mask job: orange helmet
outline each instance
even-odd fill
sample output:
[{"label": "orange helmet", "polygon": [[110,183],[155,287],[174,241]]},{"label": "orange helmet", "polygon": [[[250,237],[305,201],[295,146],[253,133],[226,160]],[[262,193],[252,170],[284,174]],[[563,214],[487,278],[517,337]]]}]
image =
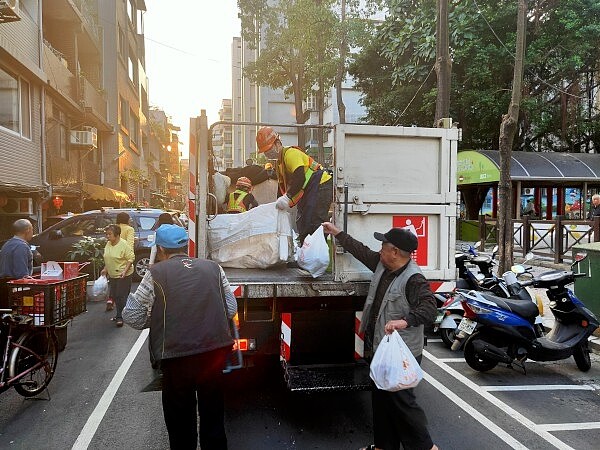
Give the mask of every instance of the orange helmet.
[{"label": "orange helmet", "polygon": [[269,126],[266,126],[259,129],[256,136],[256,141],[258,148],[259,153],[265,152],[271,149],[275,142],[279,139],[279,135]]},{"label": "orange helmet", "polygon": [[246,177],[239,177],[236,182],[236,188],[244,188],[251,189],[252,187],[252,183],[250,179]]},{"label": "orange helmet", "polygon": [[264,167],[266,171],[267,170],[272,170],[273,168],[273,167],[272,163],[268,162],[267,162]]}]

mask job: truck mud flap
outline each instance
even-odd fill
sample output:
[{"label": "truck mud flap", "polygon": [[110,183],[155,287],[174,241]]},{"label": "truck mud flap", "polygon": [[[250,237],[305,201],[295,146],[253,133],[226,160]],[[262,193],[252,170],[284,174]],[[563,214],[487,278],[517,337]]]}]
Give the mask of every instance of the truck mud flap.
[{"label": "truck mud flap", "polygon": [[287,365],[285,368],[285,377],[287,386],[291,392],[314,392],[337,391],[349,391],[370,390],[372,385],[369,375],[369,365],[365,362],[359,362],[351,364],[319,365],[307,365],[293,366]]}]

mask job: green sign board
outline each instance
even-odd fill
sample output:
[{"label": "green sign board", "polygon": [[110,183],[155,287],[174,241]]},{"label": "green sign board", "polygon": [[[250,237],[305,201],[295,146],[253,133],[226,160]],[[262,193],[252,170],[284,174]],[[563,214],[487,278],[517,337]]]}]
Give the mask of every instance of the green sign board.
[{"label": "green sign board", "polygon": [[479,184],[498,182],[500,177],[500,173],[498,168],[495,163],[480,153],[473,151],[463,151],[458,153],[457,158],[457,181],[458,185]]}]

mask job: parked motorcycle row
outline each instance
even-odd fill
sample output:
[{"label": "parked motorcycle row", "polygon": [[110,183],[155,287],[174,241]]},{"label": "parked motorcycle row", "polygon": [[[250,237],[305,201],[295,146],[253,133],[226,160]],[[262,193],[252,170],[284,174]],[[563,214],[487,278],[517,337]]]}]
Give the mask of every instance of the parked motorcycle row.
[{"label": "parked motorcycle row", "polygon": [[[531,267],[516,265],[500,277],[493,274],[497,246],[491,255],[480,255],[474,247],[465,243],[455,257],[459,277],[454,292],[445,294],[435,294],[438,301],[438,314],[433,331],[438,331],[445,345],[454,350],[463,349],[465,360],[470,367],[478,371],[489,371],[501,363],[526,372],[525,363],[527,359],[538,361],[553,361],[565,359],[573,356],[579,370],[586,371],[592,368],[588,338],[600,325],[597,318],[567,287],[578,277],[588,276],[584,269],[586,256],[579,257],[573,264],[570,271],[548,271],[536,277],[531,273]],[[530,286],[547,289],[550,309],[555,318],[555,327],[545,336],[541,315],[543,305],[540,298],[531,291]]]}]

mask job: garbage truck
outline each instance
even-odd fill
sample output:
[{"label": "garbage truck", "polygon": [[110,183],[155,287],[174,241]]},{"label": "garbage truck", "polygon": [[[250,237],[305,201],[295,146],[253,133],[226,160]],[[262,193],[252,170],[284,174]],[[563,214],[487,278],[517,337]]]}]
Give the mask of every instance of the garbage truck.
[{"label": "garbage truck", "polygon": [[[382,244],[373,237],[373,231],[386,232],[392,227],[409,227],[418,237],[418,250],[412,255],[435,291],[452,291],[456,271],[454,263],[457,207],[457,187],[456,178],[457,148],[461,135],[460,129],[342,124],[324,128],[332,147],[331,170],[334,182],[331,217],[336,226],[377,251]],[[363,357],[363,336],[358,332],[372,272],[332,241],[330,270],[316,279],[300,269],[283,264],[268,268],[224,268],[238,302],[239,337],[235,341],[242,354],[245,366],[251,366],[254,358],[267,355],[280,360],[284,380],[291,391],[361,390],[370,388],[369,368]],[[189,252],[191,256],[210,257],[211,251],[208,239],[211,223],[218,214],[212,178],[214,156],[211,144],[212,129],[216,124],[209,126],[204,112],[190,122]],[[279,131],[292,129],[297,125],[235,122],[217,122],[236,127],[257,127],[268,125]]]}]

